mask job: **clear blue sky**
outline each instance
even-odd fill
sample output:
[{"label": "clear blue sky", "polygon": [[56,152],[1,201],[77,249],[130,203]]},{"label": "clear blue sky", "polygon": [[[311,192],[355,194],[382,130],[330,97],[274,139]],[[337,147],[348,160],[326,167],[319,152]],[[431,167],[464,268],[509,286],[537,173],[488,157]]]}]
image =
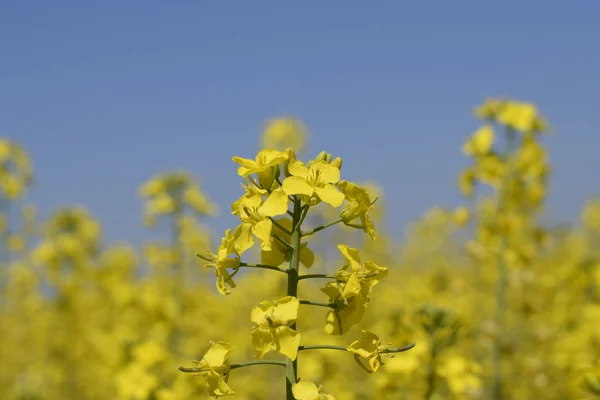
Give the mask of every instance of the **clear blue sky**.
[{"label": "clear blue sky", "polygon": [[[56,206],[83,202],[103,222],[107,239],[141,240],[146,234],[140,224],[140,203],[134,189],[149,176],[166,169],[188,168],[203,179],[205,189],[226,208],[240,193],[232,155],[252,156],[257,148],[258,127],[268,117],[290,114],[300,117],[312,132],[311,154],[323,149],[344,157],[344,176],[348,179],[373,179],[381,183],[392,206],[390,224],[399,235],[404,225],[434,204],[459,205],[461,200],[453,180],[465,161],[459,152],[462,141],[477,127],[470,110],[487,96],[504,95],[537,103],[550,121],[556,134],[546,139],[555,167],[550,205],[553,213],[561,219],[574,218],[586,197],[600,193],[599,123],[600,95],[600,3],[596,1],[464,1],[296,2],[255,1],[2,1],[0,5],[0,134],[22,142],[35,161],[37,184],[29,199],[37,201],[44,216]],[[232,220],[224,217],[210,223],[220,232]]]}]

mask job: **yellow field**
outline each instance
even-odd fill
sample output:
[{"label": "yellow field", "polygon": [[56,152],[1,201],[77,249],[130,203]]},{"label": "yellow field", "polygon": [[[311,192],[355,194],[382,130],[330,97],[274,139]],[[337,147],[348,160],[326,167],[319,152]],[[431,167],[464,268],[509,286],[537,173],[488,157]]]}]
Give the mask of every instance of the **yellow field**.
[{"label": "yellow field", "polygon": [[[167,172],[142,184],[139,190],[148,229],[158,229],[157,221],[168,222],[172,242],[146,244],[139,255],[131,244],[102,245],[100,222],[84,208],[57,210],[48,221],[38,221],[34,205],[23,204],[33,173],[26,151],[7,139],[0,141],[2,212],[2,306],[0,312],[0,399],[75,399],[169,400],[210,398],[216,394],[238,399],[566,399],[600,399],[600,202],[591,200],[581,212],[582,222],[571,227],[542,225],[539,217],[544,209],[550,165],[541,140],[549,128],[533,104],[490,98],[474,110],[482,126],[465,140],[462,150],[470,165],[457,173],[457,189],[465,198],[463,208],[435,207],[408,228],[406,240],[399,244],[379,226],[393,202],[375,182],[346,182],[341,154],[320,153],[313,160],[302,155],[307,133],[299,120],[273,119],[264,130],[259,154],[235,154],[230,167],[238,172],[244,191],[232,204],[216,205],[186,172]],[[214,238],[202,219],[217,212],[236,214],[240,224]]]}]

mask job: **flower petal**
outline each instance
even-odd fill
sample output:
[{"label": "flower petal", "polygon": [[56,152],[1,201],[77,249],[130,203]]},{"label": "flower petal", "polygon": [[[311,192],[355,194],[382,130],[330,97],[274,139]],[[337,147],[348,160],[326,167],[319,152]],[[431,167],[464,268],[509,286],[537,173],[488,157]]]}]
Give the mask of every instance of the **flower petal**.
[{"label": "flower petal", "polygon": [[277,189],[271,193],[267,199],[258,210],[259,214],[264,217],[273,217],[285,214],[288,210],[288,205],[289,199],[287,194],[281,189]]},{"label": "flower petal", "polygon": [[339,207],[343,202],[345,198],[344,194],[339,191],[333,184],[327,184],[322,187],[315,187],[315,191],[320,200],[334,207]]},{"label": "flower petal", "polygon": [[283,182],[282,188],[287,195],[295,195],[300,194],[310,196],[312,196],[314,192],[314,188],[309,184],[303,178],[296,176],[291,176],[286,178]]},{"label": "flower petal", "polygon": [[252,225],[244,223],[237,227],[234,233],[235,240],[234,245],[235,251],[240,255],[249,249],[254,245],[254,239],[252,235]]},{"label": "flower petal", "polygon": [[299,304],[299,300],[295,297],[290,296],[286,296],[276,301],[273,312],[273,318],[276,323],[281,324],[286,324],[296,320],[298,315]]},{"label": "flower petal", "polygon": [[223,366],[225,362],[233,350],[232,345],[229,343],[222,341],[217,342],[212,344],[212,345],[204,355],[203,359],[209,367],[213,368],[217,368]]},{"label": "flower petal", "polygon": [[297,356],[300,339],[300,335],[297,331],[293,330],[287,326],[280,326],[276,328],[277,346],[277,351],[282,354],[286,356],[292,360],[295,360]]},{"label": "flower petal", "polygon": [[271,237],[272,225],[273,227],[272,221],[268,219],[264,219],[256,223],[253,230],[254,235],[259,238],[261,242],[261,246],[262,250],[269,251],[271,250]]},{"label": "flower petal", "polygon": [[292,385],[292,392],[296,400],[313,400],[319,398],[319,392],[317,386],[312,382],[303,380],[298,383]]},{"label": "flower petal", "polygon": [[258,358],[262,358],[269,352],[274,349],[272,336],[270,328],[256,327],[252,330],[251,335],[252,344],[254,351],[254,357]]}]

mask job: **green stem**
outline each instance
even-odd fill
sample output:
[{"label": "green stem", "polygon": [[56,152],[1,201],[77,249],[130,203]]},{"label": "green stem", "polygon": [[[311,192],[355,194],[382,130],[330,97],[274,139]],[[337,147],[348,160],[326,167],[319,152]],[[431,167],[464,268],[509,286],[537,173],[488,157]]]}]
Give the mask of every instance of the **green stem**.
[{"label": "green stem", "polygon": [[[303,210],[299,199],[294,197],[293,205],[294,204],[292,220],[293,231],[291,237],[291,244],[292,252],[288,271],[287,272],[288,276],[287,295],[298,298],[298,276],[300,260],[301,236],[301,222]],[[286,367],[286,400],[294,400],[292,389],[292,385],[298,382],[297,372],[298,370],[298,357],[294,360],[288,359]],[[289,328],[297,331],[297,325],[295,321]]]},{"label": "green stem", "polygon": [[[502,359],[500,339],[503,335],[504,323],[504,316],[506,304],[507,268],[504,257],[504,251],[507,245],[507,237],[503,233],[500,247],[497,253],[497,277],[495,291],[496,307],[494,317],[495,324],[497,331],[494,339],[492,352],[493,362],[493,399],[500,400],[503,398],[502,382]],[[507,171],[498,194],[498,215],[502,215],[506,211],[504,202],[507,197],[506,189],[512,177],[511,162],[511,156],[516,144],[516,138],[515,131],[507,127],[506,136],[506,143],[505,158],[507,165]]]},{"label": "green stem", "polygon": [[309,236],[315,233],[325,229],[329,227],[337,224],[343,222],[343,219],[340,219],[333,222],[323,225],[320,226],[309,231],[302,233],[302,237]]},{"label": "green stem", "polygon": [[289,243],[282,238],[278,235],[277,234],[272,232],[271,235],[271,236],[287,248],[287,249],[292,250],[293,250],[293,245]]},{"label": "green stem", "polygon": [[287,235],[291,235],[291,232],[274,219],[275,218],[270,217],[269,218],[273,224],[274,225],[283,232],[287,234]]},{"label": "green stem", "polygon": [[241,262],[239,266],[240,267],[251,268],[255,268],[266,269],[284,273],[286,273],[286,271],[281,269],[278,267],[262,264],[249,264],[242,262]]},{"label": "green stem", "polygon": [[323,307],[335,309],[336,308],[335,304],[328,303],[316,302],[305,300],[300,300],[300,304],[305,305],[309,305]]},{"label": "green stem", "polygon": [[[326,349],[331,350],[347,351],[347,347],[342,346],[328,345],[307,345],[303,346],[299,346],[299,351],[314,350]],[[404,352],[411,349],[415,346],[415,342],[405,346],[400,347],[386,348],[380,350],[379,353],[382,354],[388,354],[395,353]]]},{"label": "green stem", "polygon": [[297,280],[312,279],[330,279],[335,280],[336,278],[337,277],[325,274],[307,274],[305,275],[301,275],[297,277]]},{"label": "green stem", "polygon": [[[254,360],[256,361],[251,361],[240,363],[230,365],[231,370],[247,367],[259,365],[274,365],[286,367],[287,363],[286,361],[262,360]],[[201,368],[197,367],[191,368],[183,367],[179,367],[180,372],[193,373],[197,373],[201,372],[206,371],[206,368]]]},{"label": "green stem", "polygon": [[435,374],[437,354],[437,348],[433,338],[430,334],[429,338],[430,352],[430,356],[429,361],[427,365],[426,374],[427,390],[425,394],[425,399],[428,400],[432,397],[435,392]]}]

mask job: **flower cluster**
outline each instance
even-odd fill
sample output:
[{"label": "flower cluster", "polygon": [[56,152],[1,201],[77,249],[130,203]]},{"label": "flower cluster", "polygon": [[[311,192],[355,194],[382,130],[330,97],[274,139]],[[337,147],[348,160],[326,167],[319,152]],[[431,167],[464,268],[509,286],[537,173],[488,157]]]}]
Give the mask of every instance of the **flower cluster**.
[{"label": "flower cluster", "polygon": [[[238,170],[244,192],[231,206],[232,213],[238,217],[240,224],[233,230],[227,230],[216,253],[208,252],[199,255],[205,262],[205,267],[214,268],[218,292],[227,296],[236,285],[233,278],[241,268],[258,268],[287,274],[287,295],[272,301],[263,301],[251,310],[252,331],[251,336],[255,358],[262,359],[273,351],[286,357],[280,364],[286,367],[286,399],[333,399],[313,383],[298,379],[298,351],[313,349],[336,349],[353,353],[359,364],[369,372],[377,371],[382,364],[381,352],[401,352],[409,348],[382,347],[377,335],[363,330],[363,337],[349,346],[301,346],[301,334],[297,325],[300,305],[324,307],[328,309],[325,326],[326,333],[341,335],[362,320],[369,303],[372,289],[386,277],[388,269],[370,261],[362,262],[358,250],[342,244],[337,246],[345,262],[334,275],[318,274],[301,274],[300,265],[310,269],[314,262],[314,255],[304,238],[309,238],[325,228],[340,223],[366,232],[374,239],[375,227],[368,215],[375,203],[366,189],[354,183],[340,179],[342,160],[324,152],[306,163],[298,159],[292,148],[284,150],[261,149],[254,159],[233,157],[233,161],[239,165]],[[346,201],[346,205],[342,210],[338,219],[328,224],[307,230],[302,228],[311,209],[323,203],[333,208],[341,207]],[[327,304],[298,298],[299,282],[307,279],[324,279],[331,280],[321,289],[329,298]],[[219,396],[233,393],[221,378],[216,385],[212,373],[205,378],[211,395]],[[261,264],[250,264],[242,261],[242,257],[257,244],[261,251]],[[206,366],[191,370],[206,375],[206,370],[215,371]],[[285,262],[289,263],[288,269],[282,266]],[[209,352],[215,352],[214,345]]]}]

